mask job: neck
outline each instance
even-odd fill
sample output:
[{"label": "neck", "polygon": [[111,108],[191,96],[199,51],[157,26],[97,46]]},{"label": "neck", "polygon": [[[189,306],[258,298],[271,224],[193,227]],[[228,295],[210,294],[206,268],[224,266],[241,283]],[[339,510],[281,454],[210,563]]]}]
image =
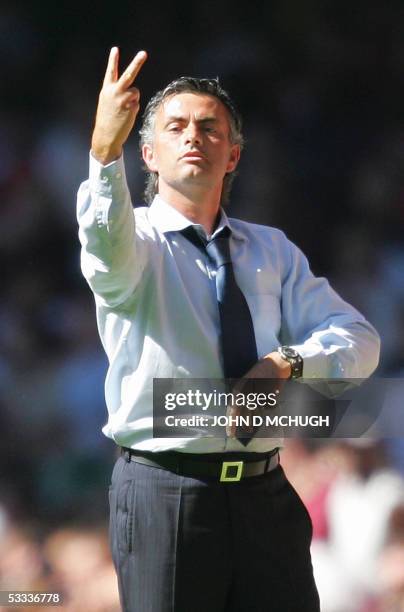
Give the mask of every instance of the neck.
[{"label": "neck", "polygon": [[165,201],[193,223],[199,224],[203,226],[207,234],[212,234],[217,223],[218,214],[220,207],[220,203],[221,191],[202,191],[198,192],[193,188],[192,194],[183,189],[179,191],[171,186],[161,182],[159,184],[159,196]]}]

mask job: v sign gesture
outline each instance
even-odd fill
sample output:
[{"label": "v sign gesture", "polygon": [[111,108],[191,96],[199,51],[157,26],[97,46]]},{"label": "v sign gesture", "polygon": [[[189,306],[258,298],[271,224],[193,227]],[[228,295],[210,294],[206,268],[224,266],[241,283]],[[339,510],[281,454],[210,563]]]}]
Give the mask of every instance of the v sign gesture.
[{"label": "v sign gesture", "polygon": [[128,137],[134,125],[139,109],[140,91],[133,84],[142,66],[148,57],[145,51],[138,52],[121,76],[118,75],[119,51],[118,47],[113,47],[110,52],[108,63],[99,99],[91,145],[92,153],[99,162],[105,165],[117,159],[122,154],[122,148]]}]

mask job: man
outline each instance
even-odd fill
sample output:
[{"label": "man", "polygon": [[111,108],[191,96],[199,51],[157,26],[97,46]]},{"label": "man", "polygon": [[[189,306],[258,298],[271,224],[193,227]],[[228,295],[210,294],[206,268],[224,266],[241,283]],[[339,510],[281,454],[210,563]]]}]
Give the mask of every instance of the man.
[{"label": "man", "polygon": [[139,91],[132,85],[147,56],[141,50],[122,74],[118,75],[118,48],[111,50],[97,111],[90,156],[90,178],[79,188],[78,205],[83,272],[95,296],[99,331],[110,365],[106,381],[106,399],[110,418],[103,431],[125,450],[115,465],[110,492],[112,555],[117,570],[122,608],[127,612],[314,612],[320,609],[310,561],[311,523],[307,511],[278,464],[278,450],[283,440],[254,436],[240,440],[235,427],[230,426],[225,437],[153,437],[152,400],[154,378],[272,378],[367,378],[378,364],[379,337],[369,323],[331,289],[325,279],[314,278],[302,253],[278,230],[227,218],[221,204],[228,194],[242,147],[241,121],[231,100],[215,80],[180,78],[158,93],[146,108],[141,135],[142,156],[148,171],[147,197],[152,206],[133,210],[126,182],[122,152],[139,110]]}]

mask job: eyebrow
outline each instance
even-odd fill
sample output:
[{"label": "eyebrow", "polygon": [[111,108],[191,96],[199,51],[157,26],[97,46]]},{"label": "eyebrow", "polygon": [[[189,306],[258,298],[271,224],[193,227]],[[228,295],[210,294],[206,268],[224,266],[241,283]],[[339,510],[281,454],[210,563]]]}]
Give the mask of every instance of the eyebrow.
[{"label": "eyebrow", "polygon": [[[186,117],[173,115],[169,117],[168,117],[166,123],[165,121],[164,127],[167,127],[170,123],[175,122],[181,122],[183,123],[187,121]],[[217,123],[218,121],[217,117],[212,116],[208,116],[197,120],[197,123],[201,124],[212,123]]]}]

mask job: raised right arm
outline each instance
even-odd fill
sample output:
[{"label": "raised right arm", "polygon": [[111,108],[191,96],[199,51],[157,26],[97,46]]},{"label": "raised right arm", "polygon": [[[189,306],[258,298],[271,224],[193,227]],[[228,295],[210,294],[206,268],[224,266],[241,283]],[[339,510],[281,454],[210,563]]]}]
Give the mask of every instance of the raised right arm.
[{"label": "raised right arm", "polygon": [[104,80],[99,99],[91,146],[89,179],[81,185],[78,193],[77,214],[79,225],[79,235],[82,246],[81,264],[83,273],[98,301],[112,308],[125,302],[133,292],[145,266],[146,258],[146,245],[136,239],[134,215],[126,179],[122,155],[122,149],[134,125],[139,108],[139,90],[131,86],[147,57],[144,51],[138,53],[119,78],[118,73],[119,52],[117,48],[112,48],[110,54]]}]

